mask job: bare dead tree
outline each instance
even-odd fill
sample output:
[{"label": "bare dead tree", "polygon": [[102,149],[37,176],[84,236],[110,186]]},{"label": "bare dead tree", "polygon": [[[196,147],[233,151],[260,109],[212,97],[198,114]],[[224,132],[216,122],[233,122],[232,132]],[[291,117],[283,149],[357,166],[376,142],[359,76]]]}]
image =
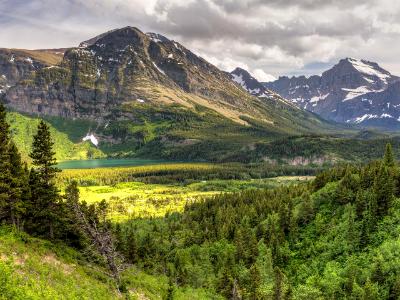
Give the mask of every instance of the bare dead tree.
[{"label": "bare dead tree", "polygon": [[114,241],[114,237],[106,219],[106,215],[104,203],[98,207],[90,207],[93,209],[89,211],[87,205],[79,203],[79,191],[76,182],[72,182],[68,187],[66,191],[66,198],[68,207],[72,210],[78,225],[84,235],[87,237],[91,244],[90,246],[103,257],[111,273],[111,277],[115,280],[118,287],[121,281],[120,274],[123,269],[123,260],[121,255],[116,250]]}]

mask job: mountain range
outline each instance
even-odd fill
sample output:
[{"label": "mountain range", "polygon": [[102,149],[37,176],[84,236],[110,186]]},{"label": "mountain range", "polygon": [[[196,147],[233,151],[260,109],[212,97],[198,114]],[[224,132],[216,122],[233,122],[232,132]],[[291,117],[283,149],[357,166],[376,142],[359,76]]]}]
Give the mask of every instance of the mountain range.
[{"label": "mountain range", "polygon": [[377,63],[359,59],[347,58],[341,60],[335,65],[320,76],[315,75],[310,77],[300,76],[291,78],[284,76],[275,81],[261,84],[266,88],[275,92],[302,108],[315,113],[326,119],[341,123],[358,124],[364,126],[380,127],[386,129],[400,129],[400,78],[390,73],[381,67]]},{"label": "mountain range", "polygon": [[221,70],[195,54],[177,42],[155,33],[145,33],[134,27],[125,27],[107,32],[83,42],[77,47],[61,49],[33,50],[0,49],[1,100],[12,110],[33,117],[38,116],[45,118],[61,131],[69,135],[73,142],[90,142],[108,156],[130,156],[134,155],[192,159],[221,159],[235,151],[248,147],[253,148],[254,144],[294,135],[337,132],[337,126],[320,118],[316,115],[300,108],[259,84],[251,92],[236,79],[232,80],[232,75]]}]

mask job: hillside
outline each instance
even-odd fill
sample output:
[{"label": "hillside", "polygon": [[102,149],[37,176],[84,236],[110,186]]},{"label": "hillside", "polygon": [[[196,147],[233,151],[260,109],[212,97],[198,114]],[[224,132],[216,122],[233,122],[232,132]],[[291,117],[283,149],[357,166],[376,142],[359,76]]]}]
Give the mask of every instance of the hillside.
[{"label": "hillside", "polygon": [[[164,276],[151,276],[133,267],[126,270],[123,276],[126,284],[126,293],[122,294],[118,291],[115,285],[107,275],[107,271],[103,266],[87,260],[84,255],[75,249],[59,244],[35,238],[23,233],[13,232],[9,227],[0,227],[0,299],[28,300],[45,299],[51,300],[61,299],[128,299],[163,299],[168,292],[168,279]],[[221,299],[211,293],[201,289],[177,288],[175,292],[175,299],[187,299],[190,294],[191,299]]]},{"label": "hillside", "polygon": [[[105,157],[106,156],[102,151],[95,147],[89,142],[83,142],[81,136],[86,134],[86,127],[91,123],[77,120],[63,120],[58,118],[54,119],[49,118],[48,120],[54,144],[54,148],[57,160],[84,159]],[[31,150],[33,136],[36,132],[40,119],[22,115],[15,112],[8,113],[7,120],[11,127],[11,132],[13,136],[13,139],[19,149],[24,160],[29,161],[28,157]]]},{"label": "hillside", "polygon": [[[394,162],[388,149],[383,160],[359,167],[351,166],[333,169],[320,174],[312,183],[266,190],[255,190],[222,195],[188,206],[182,214],[172,214],[162,219],[146,220],[128,221],[123,235],[126,239],[121,250],[127,252],[131,244],[128,240],[142,241],[136,247],[149,249],[146,255],[137,254],[134,259],[147,266],[147,271],[156,274],[163,272],[159,261],[171,266],[170,274],[178,286],[202,286],[217,291],[228,299],[398,299],[400,293],[398,276],[399,250],[400,245],[398,237],[399,219],[398,167]],[[132,228],[140,229],[132,232]]]}]

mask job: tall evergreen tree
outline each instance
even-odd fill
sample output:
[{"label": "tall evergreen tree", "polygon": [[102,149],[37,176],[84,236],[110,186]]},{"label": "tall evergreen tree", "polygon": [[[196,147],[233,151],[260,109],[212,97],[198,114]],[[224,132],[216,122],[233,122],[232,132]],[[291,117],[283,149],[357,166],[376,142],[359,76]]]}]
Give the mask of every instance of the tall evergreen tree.
[{"label": "tall evergreen tree", "polygon": [[393,167],[395,165],[395,161],[391,144],[389,142],[386,146],[385,154],[384,155],[383,160],[384,164],[388,167]]},{"label": "tall evergreen tree", "polygon": [[6,120],[6,110],[4,106],[0,103],[0,221],[8,218],[7,209],[7,204],[10,198],[10,194],[11,172],[10,156],[9,151],[11,138],[10,137],[10,132],[9,125]]},{"label": "tall evergreen tree", "polygon": [[374,192],[376,197],[377,209],[378,216],[382,217],[382,216],[386,215],[388,211],[391,206],[394,194],[394,186],[393,179],[390,175],[388,168],[386,164],[382,163],[377,176],[376,176],[374,184]]},{"label": "tall evergreen tree", "polygon": [[51,239],[55,237],[55,232],[56,224],[59,220],[58,212],[59,212],[58,206],[59,197],[58,190],[54,182],[54,178],[59,170],[54,166],[56,165],[55,152],[53,152],[53,144],[48,125],[43,121],[41,121],[38,126],[38,130],[33,140],[31,156],[35,169],[35,173],[31,180],[32,201],[33,207],[32,206],[33,214],[32,225],[36,234],[47,236]]},{"label": "tall evergreen tree", "polygon": [[10,170],[11,177],[10,190],[10,197],[7,206],[9,213],[10,221],[13,226],[21,230],[22,219],[25,215],[27,207],[27,197],[29,193],[27,175],[21,160],[21,157],[15,144],[11,142],[9,150]]}]

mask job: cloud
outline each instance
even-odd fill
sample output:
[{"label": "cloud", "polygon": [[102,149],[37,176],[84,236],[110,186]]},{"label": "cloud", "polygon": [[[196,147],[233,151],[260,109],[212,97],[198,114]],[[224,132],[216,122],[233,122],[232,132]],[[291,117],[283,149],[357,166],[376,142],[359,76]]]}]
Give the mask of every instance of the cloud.
[{"label": "cloud", "polygon": [[[129,0],[58,0],[56,6],[53,0],[1,0],[0,5],[0,21],[1,47],[38,48],[63,47],[77,45],[82,41],[108,30],[129,25],[138,27],[144,31],[158,32],[178,41],[222,69],[229,71],[237,66],[244,67],[263,80],[270,74],[276,77],[284,74],[319,73],[342,57],[353,56],[377,61],[394,73],[400,69],[397,50],[400,46],[400,3],[387,0],[285,0]],[[310,70],[309,65],[317,66]]]},{"label": "cloud", "polygon": [[266,72],[261,69],[254,69],[251,73],[258,81],[263,82],[268,82],[276,80],[276,77],[272,76],[271,74],[267,74]]}]

